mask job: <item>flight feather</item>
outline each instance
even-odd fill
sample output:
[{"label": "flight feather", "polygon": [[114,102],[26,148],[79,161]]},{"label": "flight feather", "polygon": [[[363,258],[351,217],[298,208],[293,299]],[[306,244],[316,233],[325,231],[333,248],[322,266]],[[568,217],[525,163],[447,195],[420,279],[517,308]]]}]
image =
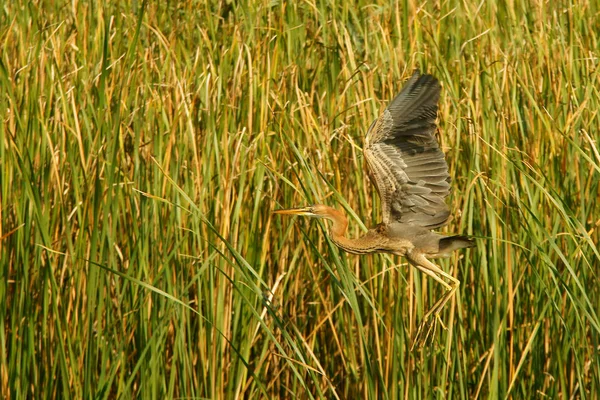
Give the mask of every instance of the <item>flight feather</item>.
[{"label": "flight feather", "polygon": [[440,86],[439,82],[431,75],[422,75],[416,70],[399,94],[393,99],[380,117],[371,126],[367,134],[364,152],[369,171],[369,176],[380,194],[384,225],[395,222],[406,223],[432,229],[442,227],[449,221],[450,211],[444,200],[450,192],[450,178],[446,161],[435,136]]}]

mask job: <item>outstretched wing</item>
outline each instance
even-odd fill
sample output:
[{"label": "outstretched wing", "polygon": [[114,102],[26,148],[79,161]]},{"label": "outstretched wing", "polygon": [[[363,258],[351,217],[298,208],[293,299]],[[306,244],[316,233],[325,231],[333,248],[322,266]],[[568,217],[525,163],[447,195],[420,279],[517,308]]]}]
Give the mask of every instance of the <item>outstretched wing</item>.
[{"label": "outstretched wing", "polygon": [[432,75],[420,75],[417,70],[379,118],[371,126],[367,134],[364,153],[369,170],[369,176],[380,194],[384,225],[397,221],[433,229],[443,226],[449,221],[450,212],[445,200],[450,191],[450,178],[445,157],[435,137],[436,123],[440,86],[439,82]]}]

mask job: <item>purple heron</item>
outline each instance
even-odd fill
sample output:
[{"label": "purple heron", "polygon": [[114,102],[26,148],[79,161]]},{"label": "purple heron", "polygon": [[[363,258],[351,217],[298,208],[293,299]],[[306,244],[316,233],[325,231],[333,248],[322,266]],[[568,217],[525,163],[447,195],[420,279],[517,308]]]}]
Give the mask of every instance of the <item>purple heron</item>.
[{"label": "purple heron", "polygon": [[451,189],[447,163],[435,136],[440,85],[437,79],[430,75],[420,75],[418,69],[387,107],[381,116],[372,123],[367,133],[363,150],[370,178],[381,198],[382,222],[363,236],[353,239],[345,237],[348,224],[346,216],[336,209],[319,204],[298,208],[276,210],[275,213],[307,216],[331,220],[330,238],[338,247],[352,254],[389,253],[405,257],[409,263],[444,286],[446,292],[425,315],[414,338],[414,344],[422,345],[429,336],[442,309],[459,287],[460,281],[429,260],[433,258],[448,257],[455,250],[476,246],[473,240],[462,235],[448,236],[431,231],[446,225],[450,219],[450,211],[445,201]]}]

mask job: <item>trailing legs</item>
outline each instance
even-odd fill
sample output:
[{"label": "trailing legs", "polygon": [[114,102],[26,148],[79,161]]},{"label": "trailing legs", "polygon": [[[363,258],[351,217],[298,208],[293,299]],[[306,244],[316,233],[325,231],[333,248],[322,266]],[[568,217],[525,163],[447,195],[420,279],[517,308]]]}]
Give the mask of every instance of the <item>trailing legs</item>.
[{"label": "trailing legs", "polygon": [[439,315],[441,311],[446,304],[452,297],[460,285],[460,281],[451,275],[447,273],[426,258],[423,254],[417,253],[410,253],[406,255],[412,265],[444,286],[446,292],[429,310],[425,315],[421,323],[413,340],[411,350],[416,347],[420,348],[426,343],[429,338],[434,336],[437,320],[445,328]]}]

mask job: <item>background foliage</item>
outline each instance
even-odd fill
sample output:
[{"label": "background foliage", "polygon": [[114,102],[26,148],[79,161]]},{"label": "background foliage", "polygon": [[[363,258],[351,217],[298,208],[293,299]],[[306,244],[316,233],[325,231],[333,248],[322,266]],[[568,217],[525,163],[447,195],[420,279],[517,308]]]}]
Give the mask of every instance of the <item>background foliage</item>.
[{"label": "background foliage", "polygon": [[[111,2],[52,1],[6,2],[0,9],[0,240],[0,389],[4,398],[493,398],[598,398],[600,390],[599,251],[600,204],[599,105],[600,10],[597,2],[492,1],[480,3],[440,1],[225,1]],[[463,282],[457,295],[442,317],[449,329],[438,331],[432,345],[410,352],[410,340],[424,311],[442,292],[441,286],[424,278],[399,259],[385,255],[359,257],[342,254],[324,236],[325,224],[271,215],[275,208],[322,202],[344,209],[351,219],[350,236],[378,222],[378,200],[364,172],[361,148],[365,130],[416,67],[435,75],[443,84],[440,106],[440,140],[448,158],[455,189],[449,201],[455,216],[448,230],[477,236],[477,247],[441,263]]]}]

